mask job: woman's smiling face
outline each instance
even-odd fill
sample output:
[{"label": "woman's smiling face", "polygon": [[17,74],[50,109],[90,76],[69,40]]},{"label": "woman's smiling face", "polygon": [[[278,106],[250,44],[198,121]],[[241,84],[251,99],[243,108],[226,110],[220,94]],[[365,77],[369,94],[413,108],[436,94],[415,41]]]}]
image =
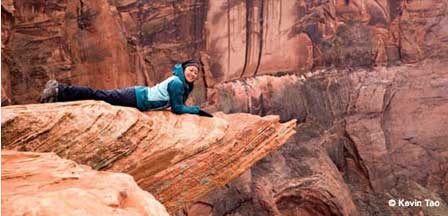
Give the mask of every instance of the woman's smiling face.
[{"label": "woman's smiling face", "polygon": [[199,71],[197,67],[195,66],[188,66],[186,67],[184,72],[186,81],[192,83],[198,78]]}]

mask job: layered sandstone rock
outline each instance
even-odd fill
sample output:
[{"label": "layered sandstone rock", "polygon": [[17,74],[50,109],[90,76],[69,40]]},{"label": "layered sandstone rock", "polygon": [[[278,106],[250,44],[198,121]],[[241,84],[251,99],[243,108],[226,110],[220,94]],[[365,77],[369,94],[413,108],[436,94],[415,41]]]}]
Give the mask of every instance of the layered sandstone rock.
[{"label": "layered sandstone rock", "polygon": [[[228,112],[276,113],[284,116],[299,115],[302,122],[298,128],[295,137],[277,151],[260,161],[250,170],[224,188],[216,190],[178,215],[195,215],[201,211],[209,211],[213,215],[235,214],[248,215],[416,215],[443,215],[448,212],[447,199],[447,158],[448,96],[448,59],[424,62],[396,67],[379,67],[372,70],[325,70],[317,71],[308,77],[298,77],[290,75],[283,77],[260,77],[242,82],[234,82],[219,86],[217,106]],[[388,200],[396,198],[416,200],[429,199],[439,201],[440,207],[395,208],[388,206]],[[289,112],[293,106],[296,113]],[[284,87],[294,87],[284,91]],[[277,109],[285,106],[284,110]]]},{"label": "layered sandstone rock", "polygon": [[1,106],[11,105],[10,104],[12,103],[9,97],[8,97],[6,92],[4,88],[2,88],[1,91]]},{"label": "layered sandstone rock", "polygon": [[215,84],[261,75],[280,75],[286,73],[300,74],[321,66],[353,67],[415,62],[423,59],[446,57],[448,52],[447,40],[448,34],[448,2],[444,0],[412,1],[366,0],[302,1],[203,1],[160,2],[128,0],[112,1],[99,0],[91,1],[32,1],[11,0],[2,2],[2,49],[6,58],[2,58],[3,69],[7,67],[11,78],[2,77],[2,84],[7,86],[6,91],[15,103],[28,103],[36,101],[44,83],[51,77],[67,83],[86,85],[97,88],[113,88],[134,85],[152,85],[169,76],[173,64],[193,57],[200,58],[207,66],[197,84],[196,101],[203,102],[208,94],[212,93]]},{"label": "layered sandstone rock", "polygon": [[37,153],[2,150],[2,211],[2,215],[76,215],[137,215],[160,216],[168,216],[166,208],[149,193],[139,188],[131,176],[126,174],[94,171],[90,167],[79,165],[72,161],[61,159],[53,153]]},{"label": "layered sandstone rock", "polygon": [[[19,104],[37,102],[43,86],[48,79],[57,79],[65,83],[91,86],[95,88],[107,89],[137,85],[149,85],[161,80],[170,74],[170,70],[174,62],[187,59],[195,54],[191,47],[199,47],[202,40],[202,26],[192,28],[195,23],[203,23],[203,15],[194,13],[196,6],[192,6],[190,2],[180,3],[163,2],[115,1],[98,0],[92,1],[31,1],[11,0],[2,2],[2,36],[2,51],[8,59],[2,57],[3,68],[8,67],[10,72],[10,84],[6,90],[11,92],[14,101]],[[2,77],[2,85],[6,84],[6,78]],[[197,22],[191,22],[198,16]],[[165,31],[170,28],[176,31]]]},{"label": "layered sandstone rock", "polygon": [[[127,50],[127,45],[120,22],[105,0],[91,1],[22,1],[2,1],[2,17],[7,18],[5,23],[6,29],[2,29],[2,35],[7,36],[2,38],[2,53],[6,53],[5,62],[2,55],[2,62],[7,66],[10,76],[9,84],[14,100],[20,103],[37,101],[42,87],[48,79],[57,79],[65,82],[92,85],[99,88],[108,88],[125,87],[133,84],[136,76],[130,69],[130,62]],[[93,76],[83,76],[87,73]]]},{"label": "layered sandstone rock", "polygon": [[12,103],[11,99],[12,97],[11,79],[10,77],[9,68],[13,63],[12,59],[10,55],[11,53],[6,52],[5,48],[8,43],[12,33],[14,19],[13,15],[14,11],[13,1],[1,1],[2,8],[1,9],[1,21],[2,19],[1,26],[1,49],[2,53],[1,58],[1,82],[2,90],[1,94],[2,106],[8,105]]},{"label": "layered sandstone rock", "polygon": [[290,136],[294,134],[295,120],[280,124],[278,117],[272,116],[260,117],[248,114],[238,114],[226,115],[222,113],[215,113],[216,117],[208,118],[192,115],[175,115],[168,111],[142,113],[135,109],[110,105],[103,102],[82,101],[65,103],[8,106],[2,109],[2,148],[29,151],[43,152],[52,151],[60,156],[97,169],[128,173],[133,176],[139,186],[155,195],[171,212],[187,205],[201,197],[211,190],[224,185],[244,172],[257,161],[276,149],[287,141]]}]

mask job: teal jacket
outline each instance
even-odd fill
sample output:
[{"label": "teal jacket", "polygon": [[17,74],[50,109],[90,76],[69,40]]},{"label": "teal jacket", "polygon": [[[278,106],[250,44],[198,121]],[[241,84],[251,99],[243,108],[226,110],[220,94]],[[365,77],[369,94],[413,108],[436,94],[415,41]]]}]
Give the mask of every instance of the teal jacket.
[{"label": "teal jacket", "polygon": [[135,91],[137,104],[137,108],[142,111],[155,110],[160,110],[171,106],[171,111],[177,114],[188,113],[194,114],[198,114],[200,110],[198,106],[185,106],[184,104],[193,88],[193,85],[189,83],[185,80],[184,72],[181,64],[176,64],[173,69],[173,75],[160,83],[152,87],[140,86],[135,86]]}]

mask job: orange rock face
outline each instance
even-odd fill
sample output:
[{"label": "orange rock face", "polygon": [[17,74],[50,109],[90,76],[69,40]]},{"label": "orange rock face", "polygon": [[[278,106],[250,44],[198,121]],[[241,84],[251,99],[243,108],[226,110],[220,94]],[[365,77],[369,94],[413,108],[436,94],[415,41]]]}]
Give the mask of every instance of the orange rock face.
[{"label": "orange rock face", "polygon": [[140,189],[131,176],[125,174],[108,172],[94,171],[90,167],[79,165],[72,161],[61,159],[53,153],[37,153],[2,150],[2,211],[2,215],[75,215],[137,215],[168,216],[165,207],[160,203],[149,193]]},{"label": "orange rock face", "polygon": [[[276,2],[261,0],[248,2],[242,1],[147,2],[143,1],[107,1],[103,0],[67,2],[62,1],[2,1],[2,54],[2,64],[9,72],[10,78],[2,77],[2,83],[14,103],[25,103],[36,102],[42,87],[49,78],[55,78],[63,82],[107,89],[135,85],[152,85],[168,77],[173,64],[193,57],[200,58],[208,65],[197,85],[201,91],[212,91],[215,84],[263,75],[280,75],[286,73],[301,74],[311,69],[326,66],[348,67],[386,65],[402,62],[409,63],[428,58],[447,57],[448,47],[446,42],[448,21],[446,0],[411,1],[363,0],[308,1],[282,1]],[[204,101],[206,93],[196,95],[196,101]]]},{"label": "orange rock face", "polygon": [[234,1],[231,3],[224,1],[215,1],[208,4],[207,22],[205,28],[210,33],[207,38],[206,45],[211,61],[211,70],[213,79],[219,82],[224,81],[233,80],[265,74],[275,74],[279,72],[306,71],[310,69],[313,65],[313,45],[311,40],[307,34],[295,32],[296,23],[299,17],[296,11],[300,3],[293,1],[277,2],[259,1],[253,1],[249,2],[241,1]]},{"label": "orange rock face", "polygon": [[2,108],[2,147],[8,149],[42,152],[52,151],[60,156],[97,169],[128,173],[133,176],[139,186],[153,194],[172,212],[188,205],[212,190],[229,182],[245,171],[257,161],[284,144],[294,132],[295,120],[280,124],[278,117],[272,116],[260,117],[248,114],[237,114],[227,115],[215,112],[216,118],[206,118],[193,115],[175,115],[168,111],[142,113],[132,108],[112,106],[103,102],[78,102],[15,106],[10,106]]},{"label": "orange rock face", "polygon": [[[130,58],[126,51],[127,45],[120,22],[115,17],[117,12],[111,11],[107,1],[100,0],[96,1],[71,1],[67,2],[49,1],[36,2],[18,1],[8,1],[2,4],[2,9],[5,13],[6,23],[1,25],[8,27],[1,34],[7,37],[2,37],[2,50],[6,55],[2,62],[9,72],[9,81],[4,80],[2,75],[2,84],[7,83],[9,95],[13,95],[13,101],[21,103],[26,102],[36,102],[42,87],[48,79],[56,79],[70,83],[89,85],[99,88],[109,88],[126,87],[135,83],[136,74],[130,69]],[[84,76],[85,72],[93,76]],[[77,74],[74,78],[72,74]]]},{"label": "orange rock face", "polygon": [[[371,70],[362,69],[348,70],[319,70],[307,77],[300,77],[293,75],[278,77],[265,76],[247,80],[217,85],[217,109],[229,112],[247,112],[259,114],[278,114],[285,119],[296,118],[301,122],[298,126],[296,135],[277,151],[270,154],[237,179],[223,188],[215,190],[184,211],[182,215],[193,215],[207,207],[212,215],[222,215],[229,212],[242,215],[351,215],[445,215],[448,211],[447,198],[448,167],[446,166],[448,145],[446,141],[448,122],[448,59],[441,59],[394,67],[378,67]],[[423,197],[440,202],[440,207],[396,208],[388,206],[389,199],[414,199]]]}]

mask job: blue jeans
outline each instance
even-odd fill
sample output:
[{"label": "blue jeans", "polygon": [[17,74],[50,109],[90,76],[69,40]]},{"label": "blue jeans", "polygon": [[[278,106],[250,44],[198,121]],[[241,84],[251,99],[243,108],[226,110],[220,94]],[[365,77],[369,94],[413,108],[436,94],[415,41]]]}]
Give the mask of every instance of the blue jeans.
[{"label": "blue jeans", "polygon": [[136,97],[134,87],[124,88],[125,89],[102,90],[95,90],[91,88],[83,86],[67,86],[63,84],[58,84],[58,101],[64,102],[65,101],[88,100],[99,100],[104,101],[110,104],[115,105],[131,107],[137,108]]}]

